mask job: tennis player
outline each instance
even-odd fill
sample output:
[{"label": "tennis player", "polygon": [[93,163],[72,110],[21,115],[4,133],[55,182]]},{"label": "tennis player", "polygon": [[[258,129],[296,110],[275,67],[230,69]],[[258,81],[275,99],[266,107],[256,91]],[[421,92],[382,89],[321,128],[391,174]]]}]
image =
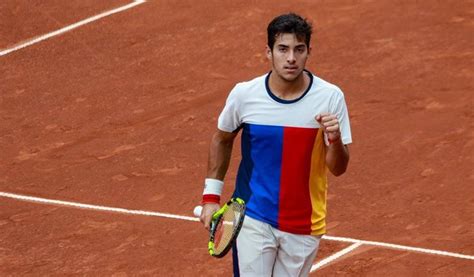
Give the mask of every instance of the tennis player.
[{"label": "tennis player", "polygon": [[307,276],[315,258],[321,237],[325,232],[327,181],[327,168],[335,177],[343,174],[348,166],[349,156],[348,146],[352,141],[348,112],[342,91],[336,86],[312,74],[305,66],[311,52],[310,41],[313,27],[299,15],[290,13],[278,16],[270,22],[267,29],[268,41],[266,53],[271,66],[271,71],[250,81],[239,83],[233,88],[218,119],[217,129],[211,140],[208,164],[208,171],[203,194],[201,220],[207,229],[212,215],[219,207],[220,199],[235,137],[241,130],[241,160],[233,196],[242,198],[247,204],[246,214],[242,228],[233,249],[234,276]]}]

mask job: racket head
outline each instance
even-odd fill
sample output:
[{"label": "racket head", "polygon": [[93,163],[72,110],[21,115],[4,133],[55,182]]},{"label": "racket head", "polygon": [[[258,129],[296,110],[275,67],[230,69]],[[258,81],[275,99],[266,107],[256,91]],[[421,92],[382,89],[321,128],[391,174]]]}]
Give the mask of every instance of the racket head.
[{"label": "racket head", "polygon": [[245,202],[239,198],[232,198],[215,213],[214,214],[211,221],[210,236],[208,247],[210,255],[217,258],[221,258],[225,256],[231,248],[240,231],[243,223],[245,212]]}]

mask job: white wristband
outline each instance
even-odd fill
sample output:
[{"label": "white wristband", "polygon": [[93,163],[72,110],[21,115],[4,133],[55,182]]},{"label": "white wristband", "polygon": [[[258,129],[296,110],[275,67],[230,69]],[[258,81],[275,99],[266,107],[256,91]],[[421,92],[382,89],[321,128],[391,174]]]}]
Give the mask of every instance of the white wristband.
[{"label": "white wristband", "polygon": [[222,193],[224,182],[220,180],[216,179],[206,178],[205,180],[205,184],[204,188],[203,195],[210,195],[208,194],[216,195],[220,196]]}]

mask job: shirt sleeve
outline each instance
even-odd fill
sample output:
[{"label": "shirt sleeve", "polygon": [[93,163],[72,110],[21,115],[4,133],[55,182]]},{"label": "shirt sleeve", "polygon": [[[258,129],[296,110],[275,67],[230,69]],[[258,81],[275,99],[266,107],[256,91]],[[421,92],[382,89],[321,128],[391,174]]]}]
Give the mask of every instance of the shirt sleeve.
[{"label": "shirt sleeve", "polygon": [[240,105],[239,97],[238,86],[235,86],[229,94],[224,107],[218,118],[218,129],[227,132],[233,132],[240,128],[241,122],[240,113],[239,109]]},{"label": "shirt sleeve", "polygon": [[352,143],[352,139],[350,123],[348,111],[343,92],[338,88],[338,92],[332,102],[331,100],[330,107],[330,112],[336,115],[339,121],[339,125],[340,129],[342,142],[346,145]]}]

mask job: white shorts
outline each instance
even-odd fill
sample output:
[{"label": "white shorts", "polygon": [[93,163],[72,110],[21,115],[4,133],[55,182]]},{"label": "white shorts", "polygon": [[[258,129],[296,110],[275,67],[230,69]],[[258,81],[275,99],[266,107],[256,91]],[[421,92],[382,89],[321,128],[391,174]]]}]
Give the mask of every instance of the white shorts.
[{"label": "white shorts", "polygon": [[257,277],[272,276],[276,277],[285,276],[308,276],[313,262],[316,256],[321,236],[303,235],[293,234],[281,231],[268,224],[246,216],[243,225],[233,249],[234,276],[253,277]]}]

